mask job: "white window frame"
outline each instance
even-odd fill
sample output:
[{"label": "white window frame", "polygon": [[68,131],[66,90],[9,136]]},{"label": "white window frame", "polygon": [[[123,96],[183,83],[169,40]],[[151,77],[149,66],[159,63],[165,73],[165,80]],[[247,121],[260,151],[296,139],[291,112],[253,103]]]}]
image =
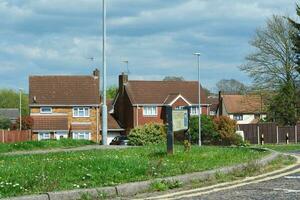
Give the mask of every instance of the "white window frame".
[{"label": "white window frame", "polygon": [[244,120],[244,116],[241,114],[234,114],[233,117],[234,120],[239,121],[243,121]]},{"label": "white window frame", "polygon": [[158,110],[157,106],[144,106],[143,109],[143,116],[157,116],[158,114]]},{"label": "white window frame", "polygon": [[[85,118],[90,117],[90,108],[88,107],[74,107],[73,110],[73,117],[80,118]],[[81,111],[83,115],[80,114]]]},{"label": "white window frame", "polygon": [[190,110],[190,115],[194,116],[199,115],[199,107],[197,106],[192,106]]},{"label": "white window frame", "polygon": [[[43,114],[52,114],[53,110],[52,107],[41,107],[40,109],[40,113]],[[43,109],[48,109],[51,111],[43,111]]]},{"label": "white window frame", "polygon": [[38,141],[44,140],[48,140],[51,139],[51,133],[47,132],[39,132],[38,135]]},{"label": "white window frame", "polygon": [[76,132],[72,132],[72,139],[78,140],[82,139],[83,140],[91,140],[91,132],[89,131],[74,131]]},{"label": "white window frame", "polygon": [[61,139],[60,136],[63,136],[64,139],[68,138],[68,133],[66,132],[57,132],[54,134],[54,138],[57,140],[60,140]]}]

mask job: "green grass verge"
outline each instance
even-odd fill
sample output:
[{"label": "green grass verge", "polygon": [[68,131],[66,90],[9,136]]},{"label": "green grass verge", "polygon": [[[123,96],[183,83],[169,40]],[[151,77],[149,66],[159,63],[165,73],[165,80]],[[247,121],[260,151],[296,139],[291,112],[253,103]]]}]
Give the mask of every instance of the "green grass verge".
[{"label": "green grass verge", "polygon": [[78,152],[56,153],[38,155],[0,156],[0,197],[7,197],[55,191],[66,190],[81,188],[90,188],[115,185],[128,182],[147,180],[160,177],[164,177],[218,168],[235,164],[248,162],[252,160],[260,158],[268,154],[268,152],[257,151],[252,149],[244,148],[199,147],[193,146],[190,152],[184,152],[183,146],[176,146],[175,154],[171,156],[166,156],[166,146],[153,146],[149,147],[140,147],[124,149],[108,150],[95,150]]},{"label": "green grass verge", "polygon": [[267,145],[259,146],[255,146],[258,147],[268,148],[270,149],[281,152],[299,151],[300,153],[300,144],[277,144],[279,145],[275,144],[265,144]]},{"label": "green grass verge", "polygon": [[62,148],[66,148],[77,147],[87,145],[94,144],[92,141],[84,140],[60,139],[62,140],[49,140],[37,141],[19,142],[21,143],[5,144],[1,143],[0,146],[0,153],[3,153],[17,151],[25,151],[36,150],[45,149]]}]

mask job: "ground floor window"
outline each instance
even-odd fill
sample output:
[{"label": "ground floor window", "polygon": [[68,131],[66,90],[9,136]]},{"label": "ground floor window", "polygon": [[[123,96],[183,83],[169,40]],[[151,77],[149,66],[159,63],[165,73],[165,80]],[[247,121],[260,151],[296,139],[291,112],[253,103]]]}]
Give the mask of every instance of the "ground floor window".
[{"label": "ground floor window", "polygon": [[51,139],[50,133],[42,132],[44,133],[38,133],[38,138],[39,142],[41,140],[46,140]]},{"label": "ground floor window", "polygon": [[54,139],[60,140],[61,139],[68,138],[68,133],[66,132],[56,132],[54,136],[56,138]]},{"label": "ground floor window", "polygon": [[72,138],[75,139],[92,140],[91,139],[91,133],[86,131],[80,131],[76,132],[73,132],[72,134]]}]

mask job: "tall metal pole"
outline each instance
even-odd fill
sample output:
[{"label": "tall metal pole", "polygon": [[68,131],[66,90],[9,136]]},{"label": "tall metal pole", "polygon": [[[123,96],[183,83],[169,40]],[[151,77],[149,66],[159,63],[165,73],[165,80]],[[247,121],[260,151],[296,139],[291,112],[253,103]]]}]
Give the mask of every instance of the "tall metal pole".
[{"label": "tall metal pole", "polygon": [[102,81],[103,79],[102,86],[102,102],[103,100],[102,109],[102,143],[103,145],[107,145],[107,114],[106,95],[106,2],[107,1],[103,0],[103,67],[102,72],[103,70]]},{"label": "tall metal pole", "polygon": [[199,139],[198,143],[200,147],[202,145],[201,138],[201,92],[200,75],[200,58],[201,54],[199,53],[195,53],[193,54],[197,56],[198,78],[198,120],[199,130],[198,128]]},{"label": "tall metal pole", "polygon": [[21,132],[22,129],[22,89],[19,89],[19,128]]}]

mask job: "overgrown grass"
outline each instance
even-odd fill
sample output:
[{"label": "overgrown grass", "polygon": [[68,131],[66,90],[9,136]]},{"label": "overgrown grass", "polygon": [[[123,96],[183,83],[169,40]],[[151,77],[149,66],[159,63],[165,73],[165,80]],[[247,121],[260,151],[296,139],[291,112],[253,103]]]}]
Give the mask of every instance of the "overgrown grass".
[{"label": "overgrown grass", "polygon": [[88,188],[117,185],[121,183],[146,180],[156,178],[207,170],[246,162],[260,158],[268,153],[245,148],[198,147],[193,146],[190,152],[184,152],[183,147],[176,146],[175,154],[171,156],[166,156],[166,146],[153,146],[149,147],[140,147],[124,149],[108,150],[95,150],[78,152],[56,153],[38,155],[6,156],[0,156],[0,197],[6,197],[63,190],[82,188]]},{"label": "overgrown grass", "polygon": [[19,142],[21,143],[5,144],[1,143],[0,146],[0,153],[10,152],[17,151],[23,151],[36,150],[43,149],[62,148],[66,148],[77,147],[87,145],[94,144],[92,141],[84,140],[60,139],[62,140],[49,140],[37,141]]},{"label": "overgrown grass", "polygon": [[277,144],[279,145],[275,144],[267,144],[259,147],[262,147],[272,149],[276,151],[283,152],[298,151],[300,152],[300,144]]}]

